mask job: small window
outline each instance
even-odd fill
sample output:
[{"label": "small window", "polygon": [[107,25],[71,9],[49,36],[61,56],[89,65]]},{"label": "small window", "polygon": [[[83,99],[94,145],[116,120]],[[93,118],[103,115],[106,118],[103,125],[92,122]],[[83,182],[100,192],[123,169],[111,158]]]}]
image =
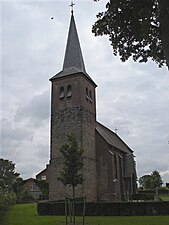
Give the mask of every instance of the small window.
[{"label": "small window", "polygon": [[30,191],[38,191],[38,186],[35,184],[31,184],[30,187]]},{"label": "small window", "polygon": [[86,86],[86,96],[87,102],[89,100],[89,96],[88,89]]},{"label": "small window", "polygon": [[68,85],[67,88],[67,98],[70,98],[72,95],[72,90],[71,85]]},{"label": "small window", "polygon": [[89,97],[91,103],[92,101],[92,93],[90,89],[89,93]]},{"label": "small window", "polygon": [[89,94],[89,96],[92,100],[92,93],[90,89]]},{"label": "small window", "polygon": [[43,175],[41,178],[41,180],[46,180],[46,176]]},{"label": "small window", "polygon": [[30,191],[33,191],[34,189],[34,187],[32,183],[30,186]]},{"label": "small window", "polygon": [[118,174],[116,173],[118,173],[117,169],[118,171],[117,158],[116,153],[114,156],[114,163],[115,175],[115,179],[118,179]]},{"label": "small window", "polygon": [[60,87],[60,91],[59,98],[62,99],[65,97],[64,91],[64,87]]}]

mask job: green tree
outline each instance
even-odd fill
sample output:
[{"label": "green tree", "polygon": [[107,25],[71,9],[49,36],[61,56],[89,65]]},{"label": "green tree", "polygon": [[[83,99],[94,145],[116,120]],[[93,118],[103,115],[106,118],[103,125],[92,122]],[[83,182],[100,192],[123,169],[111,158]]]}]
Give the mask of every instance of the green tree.
[{"label": "green tree", "polygon": [[139,178],[139,182],[140,186],[144,188],[145,189],[155,189],[161,187],[163,183],[162,180],[161,176],[159,172],[155,170],[155,171],[152,172],[151,175],[145,175]]},{"label": "green tree", "polygon": [[145,175],[139,178],[139,183],[141,187],[145,189],[149,189],[151,186],[152,179],[151,175]]},{"label": "green tree", "polygon": [[[147,62],[149,58],[157,63],[160,67],[164,65],[169,65],[169,31],[168,27],[169,21],[169,0],[109,0],[106,5],[106,11],[98,13],[97,20],[93,26],[92,31],[96,36],[103,35],[108,35],[113,49],[113,54],[115,55],[119,54],[120,58],[123,62],[127,60],[131,57],[134,61]],[[98,1],[100,0],[93,0]]]},{"label": "green tree", "polygon": [[155,170],[155,171],[152,172],[151,175],[152,178],[151,189],[154,189],[158,187],[158,188],[162,186],[163,183],[162,180],[161,176],[159,172]]},{"label": "green tree", "polygon": [[20,177],[16,177],[16,178],[12,186],[13,190],[15,193],[17,197],[18,199],[20,195],[23,190],[23,179]]},{"label": "green tree", "polygon": [[72,133],[71,133],[67,135],[67,143],[63,145],[62,146],[60,150],[63,156],[63,169],[60,173],[60,177],[58,177],[58,180],[62,182],[65,186],[68,185],[72,187],[73,208],[73,224],[75,224],[75,188],[78,184],[82,184],[83,180],[83,176],[81,172],[81,171],[83,167],[83,160],[82,156],[83,152],[84,152],[82,148],[79,148],[78,143],[75,137]]},{"label": "green tree", "polygon": [[0,158],[0,189],[3,193],[7,193],[13,191],[13,185],[16,181],[16,180],[19,176],[19,172],[18,174],[15,170],[15,163],[13,163],[13,162],[6,159],[4,159]]}]

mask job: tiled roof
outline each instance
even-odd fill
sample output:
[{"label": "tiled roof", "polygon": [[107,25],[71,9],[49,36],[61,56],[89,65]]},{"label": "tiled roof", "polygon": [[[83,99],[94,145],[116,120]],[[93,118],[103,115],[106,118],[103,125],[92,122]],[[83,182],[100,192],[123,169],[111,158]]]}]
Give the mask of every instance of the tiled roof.
[{"label": "tiled roof", "polygon": [[47,168],[46,168],[37,174],[36,173],[36,177],[47,171]]},{"label": "tiled roof", "polygon": [[106,141],[106,142],[112,146],[114,146],[120,150],[128,154],[128,153],[132,153],[133,152],[127,144],[115,133],[100,123],[98,122],[96,122],[96,130]]}]

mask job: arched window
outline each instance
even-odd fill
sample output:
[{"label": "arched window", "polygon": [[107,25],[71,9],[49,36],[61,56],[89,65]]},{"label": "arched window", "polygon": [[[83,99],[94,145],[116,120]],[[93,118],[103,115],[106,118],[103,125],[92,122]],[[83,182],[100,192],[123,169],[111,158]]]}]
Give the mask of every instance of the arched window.
[{"label": "arched window", "polygon": [[92,91],[90,89],[89,93],[89,97],[91,103],[92,101]]},{"label": "arched window", "polygon": [[59,98],[62,99],[65,97],[64,88],[63,86],[61,87],[60,88]]},{"label": "arched window", "polygon": [[89,96],[88,89],[86,86],[86,96],[87,102],[89,100]]},{"label": "arched window", "polygon": [[89,94],[89,96],[92,100],[92,93],[90,89]]},{"label": "arched window", "polygon": [[68,85],[67,88],[67,98],[70,98],[72,95],[72,89],[71,85]]},{"label": "arched window", "polygon": [[118,171],[117,158],[116,153],[114,156],[114,167],[115,171],[114,176],[115,174],[115,179],[118,179],[118,173],[117,175]]}]

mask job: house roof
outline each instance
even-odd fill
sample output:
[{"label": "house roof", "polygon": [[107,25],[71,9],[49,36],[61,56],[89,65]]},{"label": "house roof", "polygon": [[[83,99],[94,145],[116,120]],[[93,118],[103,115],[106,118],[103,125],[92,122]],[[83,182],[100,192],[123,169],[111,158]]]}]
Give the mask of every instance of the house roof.
[{"label": "house roof", "polygon": [[132,153],[133,152],[130,148],[117,134],[106,127],[100,123],[98,122],[96,122],[96,130],[105,140],[108,144],[115,147],[124,152],[128,154],[128,153]]},{"label": "house roof", "polygon": [[23,184],[29,181],[31,181],[35,182],[35,179],[33,178],[29,178],[27,179],[22,181]]},{"label": "house roof", "polygon": [[78,73],[83,73],[84,76],[87,77],[90,81],[96,85],[92,79],[87,73],[86,71],[84,62],[81,49],[77,31],[73,13],[72,12],[71,18],[68,36],[67,40],[67,44],[65,54],[63,66],[62,71],[61,71],[52,77],[50,80],[52,80],[70,75]]},{"label": "house roof", "polygon": [[42,174],[48,170],[48,165],[46,165],[46,168],[38,173],[37,175],[36,173],[36,177]]}]

